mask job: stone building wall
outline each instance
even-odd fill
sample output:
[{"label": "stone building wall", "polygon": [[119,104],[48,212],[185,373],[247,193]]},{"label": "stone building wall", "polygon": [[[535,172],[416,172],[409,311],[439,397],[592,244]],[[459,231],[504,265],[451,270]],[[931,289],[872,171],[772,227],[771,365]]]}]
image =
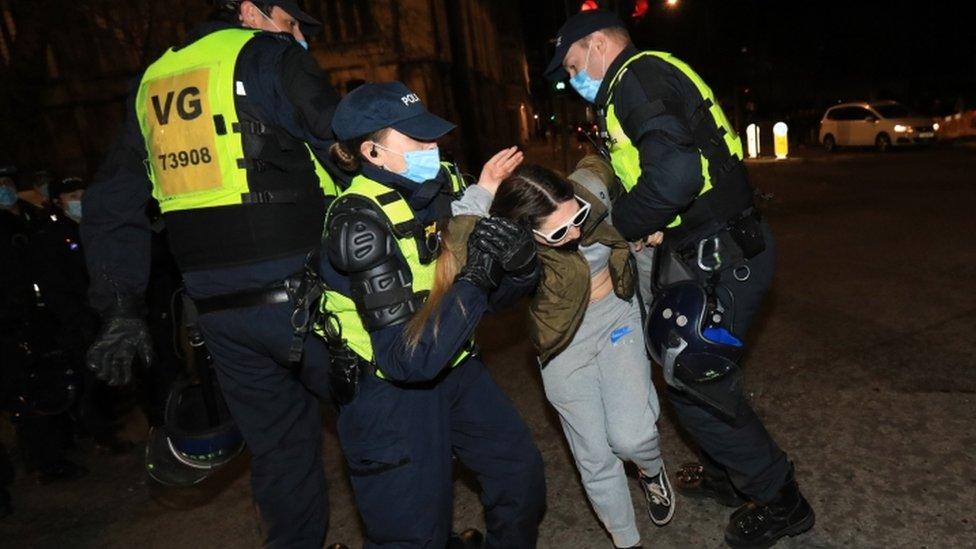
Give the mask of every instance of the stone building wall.
[{"label": "stone building wall", "polygon": [[[172,0],[166,3],[119,0],[31,0],[0,0],[0,147],[0,162],[17,162],[23,172],[47,168],[58,174],[92,176],[119,128],[124,114],[124,99],[135,76],[170,45],[180,42],[191,27],[207,15],[201,0]],[[311,42],[313,54],[341,95],[364,81],[400,80],[419,93],[431,110],[460,125],[443,147],[468,164],[478,163],[499,148],[524,141],[528,136],[529,108],[527,75],[516,0],[305,0],[306,9],[325,23],[324,33]]]}]

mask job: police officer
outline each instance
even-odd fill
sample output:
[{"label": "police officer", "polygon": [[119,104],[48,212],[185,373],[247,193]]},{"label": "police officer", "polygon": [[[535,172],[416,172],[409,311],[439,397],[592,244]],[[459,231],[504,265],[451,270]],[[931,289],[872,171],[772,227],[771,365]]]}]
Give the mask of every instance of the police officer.
[{"label": "police officer", "polygon": [[[73,369],[78,370],[85,352],[95,336],[98,326],[98,318],[88,305],[87,292],[89,284],[83,249],[81,245],[79,224],[82,218],[81,201],[85,191],[84,182],[75,176],[51,182],[47,187],[50,194],[51,211],[50,220],[37,230],[33,240],[31,261],[33,274],[47,312],[54,317],[59,346],[67,351]],[[121,454],[130,450],[131,444],[117,439],[108,410],[111,406],[112,395],[103,384],[97,381],[93,372],[87,372],[84,376],[77,412],[83,428],[95,441],[97,450],[104,453]]]},{"label": "police officer", "polygon": [[306,38],[321,25],[290,0],[223,0],[212,18],[189,33],[185,43],[170,49],[144,71],[128,99],[123,130],[83,200],[82,232],[91,280],[90,303],[102,316],[104,327],[88,355],[89,366],[112,385],[130,381],[133,358],[147,363],[153,359],[143,297],[150,266],[150,224],[144,211],[151,197],[158,201],[169,236],[170,247],[183,274],[186,290],[200,312],[199,324],[215,363],[225,400],[252,453],[252,489],[268,546],[321,547],[327,527],[326,485],[321,462],[321,426],[317,395],[325,394],[327,352],[318,340],[302,337],[302,325],[292,326],[312,285],[302,274],[308,254],[318,247],[327,198],[337,191],[321,162],[331,141],[330,122],[337,96],[307,50]]},{"label": "police officer", "polygon": [[[324,335],[331,341],[334,359],[346,347],[357,365],[358,392],[345,393],[337,427],[358,507],[366,528],[367,547],[446,547],[451,527],[452,495],[452,454],[477,475],[486,512],[488,547],[520,548],[534,547],[546,497],[541,457],[517,411],[494,382],[470,342],[482,314],[527,293],[537,282],[538,264],[531,235],[525,228],[479,220],[463,256],[440,246],[451,235],[458,237],[462,230],[444,222],[463,185],[455,167],[441,163],[436,141],[455,126],[427,111],[417,96],[399,82],[362,85],[341,100],[332,123],[339,143],[334,146],[337,163],[356,177],[329,209],[324,237],[326,282]],[[500,152],[481,176],[503,178],[522,158],[513,148]]]},{"label": "police officer", "polygon": [[38,357],[52,348],[49,311],[38,302],[31,265],[31,252],[34,247],[35,229],[46,224],[30,217],[35,208],[17,198],[16,187],[12,177],[14,170],[0,167],[0,284],[0,409],[10,409],[19,440],[30,467],[36,469],[38,481],[43,484],[59,481],[76,479],[87,474],[87,470],[64,458],[64,444],[70,435],[63,431],[68,422],[58,401],[59,410],[37,414],[31,413],[37,399],[33,398],[36,389],[47,396],[49,376],[37,375]]},{"label": "police officer", "polygon": [[32,260],[34,273],[45,303],[63,327],[71,330],[71,344],[86,348],[95,334],[98,322],[87,306],[88,277],[80,238],[81,200],[85,191],[84,183],[78,178],[67,178],[50,183],[49,190],[52,194],[52,214],[49,222],[36,233]]},{"label": "police officer", "polygon": [[[557,35],[555,54],[545,73],[553,81],[569,77],[571,86],[587,101],[595,104],[606,133],[612,164],[625,192],[614,203],[614,225],[628,241],[645,240],[652,244],[664,241],[663,255],[673,259],[692,277],[722,289],[716,292],[727,310],[732,309],[730,331],[741,339],[750,327],[772,279],[774,259],[773,239],[767,224],[758,217],[742,160],[742,144],[707,85],[689,66],[668,53],[636,50],[620,20],[611,12],[596,10],[579,13],[566,22]],[[732,547],[769,546],[782,536],[799,534],[813,526],[814,512],[798,490],[792,466],[784,452],[774,442],[748,403],[742,400],[732,420],[687,394],[673,389],[669,391],[680,421],[702,449],[702,464],[691,464],[679,472],[677,486],[693,497],[713,497],[736,505],[737,491],[751,500],[732,515],[724,536]]]}]

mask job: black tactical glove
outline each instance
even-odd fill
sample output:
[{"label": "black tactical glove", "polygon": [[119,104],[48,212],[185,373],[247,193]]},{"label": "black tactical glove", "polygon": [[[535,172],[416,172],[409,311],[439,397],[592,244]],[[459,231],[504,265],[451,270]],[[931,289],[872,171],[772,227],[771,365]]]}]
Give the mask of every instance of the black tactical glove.
[{"label": "black tactical glove", "polygon": [[477,246],[494,257],[501,265],[504,270],[516,276],[524,276],[534,272],[538,262],[536,245],[530,231],[511,220],[499,217],[481,219],[476,225],[471,236],[476,240]]},{"label": "black tactical glove", "polygon": [[154,359],[152,343],[145,317],[145,307],[141,300],[133,296],[119,296],[113,306],[103,313],[104,323],[93,345],[87,350],[86,361],[88,368],[95,372],[97,377],[111,386],[127,385],[132,379],[132,361],[137,358],[148,368]]},{"label": "black tactical glove", "polygon": [[494,290],[501,281],[504,271],[500,263],[488,252],[478,245],[479,238],[477,232],[478,227],[485,219],[478,222],[468,239],[467,246],[467,260],[465,265],[458,274],[456,280],[465,280],[486,291]]}]

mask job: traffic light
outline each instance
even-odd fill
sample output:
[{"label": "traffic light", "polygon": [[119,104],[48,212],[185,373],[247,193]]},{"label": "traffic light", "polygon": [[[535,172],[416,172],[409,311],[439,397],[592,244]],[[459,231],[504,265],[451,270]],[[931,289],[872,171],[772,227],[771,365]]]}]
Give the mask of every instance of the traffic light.
[{"label": "traffic light", "polygon": [[646,15],[648,11],[649,7],[648,0],[636,0],[633,10],[631,14],[631,18],[636,21],[642,20]]},{"label": "traffic light", "polygon": [[598,10],[600,7],[595,0],[585,0],[580,7],[580,12],[594,10]]}]

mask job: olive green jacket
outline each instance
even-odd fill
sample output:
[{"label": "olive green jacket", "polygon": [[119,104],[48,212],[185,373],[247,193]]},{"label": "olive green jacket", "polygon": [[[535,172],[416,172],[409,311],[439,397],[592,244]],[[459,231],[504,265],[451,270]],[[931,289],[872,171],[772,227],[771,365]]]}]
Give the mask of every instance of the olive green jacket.
[{"label": "olive green jacket", "polygon": [[[567,347],[577,332],[589,303],[591,278],[588,264],[580,251],[553,248],[548,246],[537,246],[543,270],[541,280],[529,304],[531,337],[542,366]],[[629,246],[609,222],[607,208],[602,200],[591,192],[581,181],[588,180],[609,189],[614,182],[614,174],[609,164],[599,156],[591,155],[580,161],[569,178],[574,185],[576,194],[592,205],[591,213],[582,228],[581,246],[601,243],[611,248],[609,266],[614,292],[621,299],[630,300],[634,295],[635,274]],[[462,265],[466,257],[466,244],[467,238],[478,219],[487,214],[487,206],[482,204],[472,208],[455,206],[446,244]],[[485,193],[490,202],[490,195],[481,189],[469,189],[473,194]]]}]

